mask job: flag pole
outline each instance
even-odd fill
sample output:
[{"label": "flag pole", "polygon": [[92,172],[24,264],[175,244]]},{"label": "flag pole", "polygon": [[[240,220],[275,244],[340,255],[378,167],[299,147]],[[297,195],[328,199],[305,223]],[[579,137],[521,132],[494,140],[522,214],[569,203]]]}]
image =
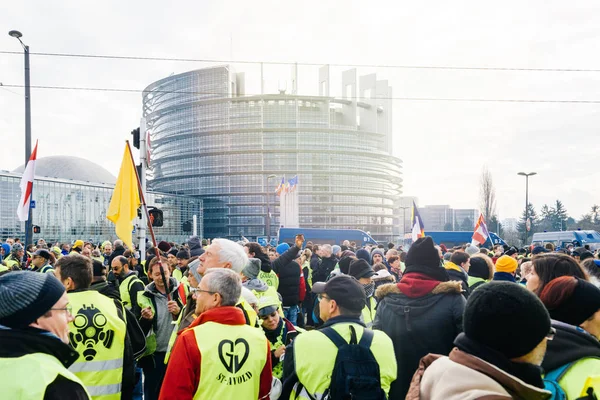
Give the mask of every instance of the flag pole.
[{"label": "flag pole", "polygon": [[162,280],[165,287],[168,302],[171,301],[169,286],[165,276],[164,269],[159,254],[156,240],[151,221],[149,215],[147,204],[145,199],[145,195],[141,189],[142,188],[140,179],[134,159],[132,153],[130,145],[129,140],[126,140],[127,147],[134,169],[141,200],[151,238],[156,257],[158,261]]}]

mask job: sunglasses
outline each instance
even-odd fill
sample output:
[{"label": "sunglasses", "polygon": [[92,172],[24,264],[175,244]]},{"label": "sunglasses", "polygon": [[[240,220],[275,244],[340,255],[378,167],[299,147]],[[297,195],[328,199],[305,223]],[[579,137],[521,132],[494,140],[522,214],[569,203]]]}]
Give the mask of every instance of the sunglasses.
[{"label": "sunglasses", "polygon": [[331,300],[332,299],[324,294],[319,294],[318,296],[319,300],[323,300],[323,299],[327,300]]},{"label": "sunglasses", "polygon": [[553,340],[556,334],[556,329],[552,327],[551,326],[550,330],[546,336],[546,339],[549,340]]}]

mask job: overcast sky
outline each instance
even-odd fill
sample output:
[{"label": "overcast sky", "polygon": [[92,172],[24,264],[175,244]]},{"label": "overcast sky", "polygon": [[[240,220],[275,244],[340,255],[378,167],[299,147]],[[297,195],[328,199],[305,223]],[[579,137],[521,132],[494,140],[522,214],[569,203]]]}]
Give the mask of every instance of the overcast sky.
[{"label": "overcast sky", "polygon": [[[589,0],[573,2],[541,0],[492,2],[484,1],[205,1],[171,3],[150,1],[105,1],[91,6],[85,1],[38,1],[12,2],[0,12],[0,51],[20,51],[19,43],[5,33],[14,28],[21,31],[32,52],[126,55],[179,58],[348,64],[581,69],[600,69],[600,1]],[[537,208],[560,199],[576,219],[600,201],[598,155],[600,104],[464,102],[394,100],[394,154],[404,161],[404,195],[418,196],[420,204],[449,204],[456,208],[478,208],[479,176],[485,164],[494,176],[500,219],[519,216],[524,206],[525,179],[516,175],[520,171],[539,173],[530,180],[530,200]],[[74,155],[94,161],[117,175],[124,142],[141,117],[141,94],[32,89],[32,136],[40,141],[38,156]],[[358,75],[376,72],[379,79],[388,79],[395,97],[538,100],[600,100],[600,72],[469,71],[385,68],[359,68]],[[168,75],[212,65],[198,62],[112,60],[31,56],[31,85],[140,89]],[[0,88],[0,169],[11,170],[24,162],[24,105],[22,88]],[[23,55],[0,54],[0,83],[23,85]],[[300,94],[318,94],[317,67],[300,67]],[[280,80],[290,79],[289,67],[265,66],[267,89],[275,91]],[[238,72],[247,72],[248,92],[258,91],[258,65],[233,64]],[[340,94],[338,75],[349,66],[332,68],[332,94]]]}]

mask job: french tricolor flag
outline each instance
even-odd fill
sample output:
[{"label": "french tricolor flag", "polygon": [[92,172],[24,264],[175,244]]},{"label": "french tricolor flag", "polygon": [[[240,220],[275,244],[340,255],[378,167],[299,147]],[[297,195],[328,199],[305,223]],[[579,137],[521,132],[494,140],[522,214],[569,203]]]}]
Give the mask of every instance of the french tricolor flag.
[{"label": "french tricolor flag", "polygon": [[477,244],[482,245],[485,243],[489,236],[489,233],[482,214],[480,214],[478,221],[476,225],[474,233],[472,237],[472,244],[475,245]]},{"label": "french tricolor flag", "polygon": [[22,177],[20,184],[21,192],[21,198],[17,210],[17,214],[20,221],[27,221],[29,218],[30,203],[31,201],[36,162],[38,142],[37,142],[24,171]]}]

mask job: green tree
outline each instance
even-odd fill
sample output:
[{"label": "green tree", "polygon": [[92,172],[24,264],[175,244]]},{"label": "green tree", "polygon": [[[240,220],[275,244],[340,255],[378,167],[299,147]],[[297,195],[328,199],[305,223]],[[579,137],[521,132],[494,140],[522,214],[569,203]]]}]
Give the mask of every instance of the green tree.
[{"label": "green tree", "polygon": [[566,230],[567,221],[569,217],[566,209],[561,201],[557,199],[555,203],[554,211],[553,228],[560,231]]},{"label": "green tree", "polygon": [[538,231],[553,231],[554,229],[553,227],[555,223],[555,209],[551,208],[545,203],[540,210],[540,219],[538,225]]},{"label": "green tree", "polygon": [[517,226],[517,230],[520,234],[521,238],[525,243],[526,229],[526,221],[528,215],[531,223],[531,229],[527,235],[529,240],[532,234],[537,231],[539,222],[538,219],[537,214],[534,208],[533,204],[529,203],[527,207],[527,213],[525,209],[524,209],[520,220]]}]

